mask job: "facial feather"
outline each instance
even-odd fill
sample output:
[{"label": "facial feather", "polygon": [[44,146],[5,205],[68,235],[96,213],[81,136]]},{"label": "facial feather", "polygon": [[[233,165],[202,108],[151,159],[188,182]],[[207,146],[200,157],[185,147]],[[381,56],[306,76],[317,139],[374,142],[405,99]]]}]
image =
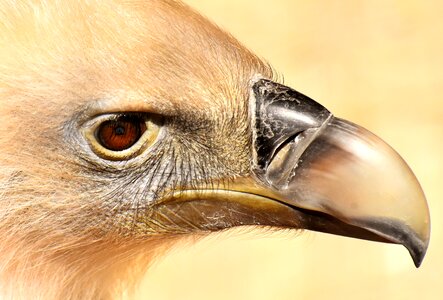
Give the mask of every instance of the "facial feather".
[{"label": "facial feather", "polygon": [[[2,123],[0,130],[0,233],[0,289],[6,299],[102,299],[116,296],[136,281],[158,250],[167,248],[177,238],[172,232],[167,236],[152,233],[169,232],[167,226],[152,219],[150,224],[137,224],[137,213],[149,215],[149,203],[164,189],[180,185],[192,185],[195,178],[210,184],[213,178],[238,176],[249,171],[249,141],[247,115],[247,88],[249,79],[257,73],[271,79],[272,70],[235,40],[182,3],[170,0],[156,1],[40,1],[3,1],[0,5],[0,117]],[[131,166],[103,164],[79,140],[80,115],[87,118],[101,112],[104,106],[109,111],[140,111],[168,116],[169,137],[149,160]],[[160,174],[153,193],[146,192]]]}]

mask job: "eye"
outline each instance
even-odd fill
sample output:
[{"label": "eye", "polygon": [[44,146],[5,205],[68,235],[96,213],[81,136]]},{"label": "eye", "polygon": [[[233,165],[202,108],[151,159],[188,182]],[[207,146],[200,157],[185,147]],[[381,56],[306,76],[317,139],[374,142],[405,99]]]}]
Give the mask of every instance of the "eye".
[{"label": "eye", "polygon": [[83,133],[91,148],[98,156],[108,160],[128,160],[140,154],[146,149],[155,143],[162,123],[162,117],[136,113],[118,113],[114,114],[101,115],[86,123],[83,129]]},{"label": "eye", "polygon": [[124,116],[117,119],[113,120],[106,121],[101,124],[97,130],[97,137],[102,146],[109,150],[114,151],[120,151],[125,150],[129,148],[135,144],[140,138],[147,128],[144,120],[138,117],[132,116],[128,117]]}]

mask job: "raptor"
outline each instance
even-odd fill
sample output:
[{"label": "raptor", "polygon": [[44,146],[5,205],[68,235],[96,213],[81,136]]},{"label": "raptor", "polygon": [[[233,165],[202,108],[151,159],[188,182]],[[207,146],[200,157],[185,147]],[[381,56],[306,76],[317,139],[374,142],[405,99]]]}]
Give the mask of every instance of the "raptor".
[{"label": "raptor", "polygon": [[1,1],[0,8],[0,293],[4,299],[101,299],[118,298],[121,292],[131,287],[155,257],[183,237],[204,235],[237,226],[269,226],[280,228],[306,229],[377,241],[402,244],[408,249],[416,265],[421,265],[429,240],[429,215],[424,194],[415,176],[400,156],[378,137],[359,126],[336,117],[322,105],[280,82],[270,66],[242,46],[239,42],[181,2],[171,0],[39,1]]}]

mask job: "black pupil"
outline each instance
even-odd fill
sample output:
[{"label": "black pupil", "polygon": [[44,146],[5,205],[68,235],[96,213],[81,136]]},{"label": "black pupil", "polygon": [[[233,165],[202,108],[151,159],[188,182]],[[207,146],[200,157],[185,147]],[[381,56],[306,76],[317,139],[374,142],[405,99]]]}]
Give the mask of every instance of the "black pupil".
[{"label": "black pupil", "polygon": [[114,130],[115,135],[124,135],[125,133],[125,128],[121,126],[117,126]]}]

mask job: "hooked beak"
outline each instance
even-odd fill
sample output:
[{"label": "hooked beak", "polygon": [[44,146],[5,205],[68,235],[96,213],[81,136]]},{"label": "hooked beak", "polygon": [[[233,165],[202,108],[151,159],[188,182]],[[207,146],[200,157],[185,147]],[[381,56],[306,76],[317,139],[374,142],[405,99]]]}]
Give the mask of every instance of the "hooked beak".
[{"label": "hooked beak", "polygon": [[414,174],[405,162],[392,148],[379,138],[362,127],[335,117],[317,102],[287,87],[268,80],[260,79],[252,87],[254,99],[252,110],[254,129],[254,172],[263,187],[272,189],[279,201],[311,215],[310,221],[304,224],[307,229],[371,240],[402,244],[408,249],[417,267],[422,263],[429,242],[430,228],[430,218],[425,196]]}]

